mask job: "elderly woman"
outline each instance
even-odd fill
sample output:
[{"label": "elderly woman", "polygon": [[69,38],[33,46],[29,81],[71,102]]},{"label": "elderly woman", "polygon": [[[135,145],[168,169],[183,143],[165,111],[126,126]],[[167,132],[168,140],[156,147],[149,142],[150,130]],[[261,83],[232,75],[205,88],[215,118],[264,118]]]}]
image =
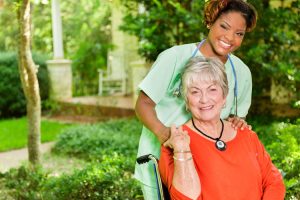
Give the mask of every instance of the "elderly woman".
[{"label": "elderly woman", "polygon": [[186,103],[186,109],[191,112],[191,119],[181,127],[178,128],[172,127],[172,134],[166,145],[173,148],[162,147],[159,165],[161,176],[164,183],[168,188],[171,198],[180,200],[189,199],[222,200],[258,200],[262,199],[267,200],[283,200],[285,195],[285,189],[281,175],[277,168],[272,164],[270,157],[259,140],[255,133],[247,128],[235,130],[230,123],[219,118],[222,109],[226,104],[226,98],[228,91],[228,84],[223,63],[215,58],[194,57],[188,62],[184,70],[182,77],[182,90]]}]

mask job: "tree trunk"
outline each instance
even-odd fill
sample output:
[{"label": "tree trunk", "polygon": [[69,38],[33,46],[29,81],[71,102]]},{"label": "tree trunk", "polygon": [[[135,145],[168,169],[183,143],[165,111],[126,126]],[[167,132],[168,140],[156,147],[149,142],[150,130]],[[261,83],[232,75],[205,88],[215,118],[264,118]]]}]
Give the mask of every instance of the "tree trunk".
[{"label": "tree trunk", "polygon": [[19,71],[23,89],[26,98],[26,102],[28,123],[28,153],[29,161],[35,168],[40,162],[40,131],[41,109],[41,103],[39,90],[39,86],[37,76],[37,67],[34,62],[32,58],[31,49],[31,5],[30,0],[19,0],[18,14],[19,30],[19,47],[18,49],[19,53],[18,57],[19,65]]}]

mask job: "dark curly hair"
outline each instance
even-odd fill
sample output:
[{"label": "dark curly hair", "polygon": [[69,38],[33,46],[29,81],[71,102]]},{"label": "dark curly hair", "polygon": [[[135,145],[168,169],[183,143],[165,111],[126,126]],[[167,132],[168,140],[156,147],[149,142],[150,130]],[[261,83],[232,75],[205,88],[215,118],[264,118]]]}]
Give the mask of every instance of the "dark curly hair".
[{"label": "dark curly hair", "polygon": [[245,19],[246,23],[246,31],[249,32],[253,30],[255,28],[257,19],[257,13],[255,8],[250,4],[243,0],[210,0],[206,3],[205,8],[205,14],[204,12],[205,18],[205,24],[208,26],[212,25],[218,18],[220,16],[225,13],[231,12],[233,11],[240,12]]}]

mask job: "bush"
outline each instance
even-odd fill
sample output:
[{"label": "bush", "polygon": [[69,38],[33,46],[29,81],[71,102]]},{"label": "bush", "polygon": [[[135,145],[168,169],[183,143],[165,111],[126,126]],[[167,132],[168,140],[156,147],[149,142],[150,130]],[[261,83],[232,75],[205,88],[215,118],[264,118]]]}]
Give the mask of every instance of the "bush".
[{"label": "bush", "polygon": [[[63,132],[54,148],[55,153],[73,155],[78,157],[87,159],[93,161],[87,163],[84,169],[78,170],[71,174],[64,174],[59,177],[51,177],[45,173],[39,171],[35,174],[31,171],[23,167],[17,170],[11,171],[4,175],[4,179],[0,181],[7,182],[6,187],[11,188],[10,193],[15,199],[34,200],[40,200],[44,199],[51,200],[71,200],[90,199],[88,200],[98,199],[115,200],[120,199],[124,200],[129,199],[142,199],[142,194],[140,188],[137,183],[132,177],[135,161],[136,152],[140,133],[141,125],[136,119],[121,119],[107,122],[95,125],[82,126],[78,128],[70,128]],[[74,134],[74,139],[71,135]]]},{"label": "bush", "polygon": [[2,175],[2,178],[5,178],[5,186],[10,189],[9,194],[13,199],[32,200],[40,200],[44,199],[51,200],[78,200],[82,199],[96,200],[101,199],[112,200],[123,199],[121,200],[132,199],[142,199],[140,188],[137,183],[132,178],[132,173],[127,170],[132,164],[132,160],[127,159],[126,157],[115,154],[114,156],[104,156],[101,163],[97,162],[88,164],[83,170],[78,170],[69,175],[64,174],[59,177],[51,177],[40,169],[36,171],[34,171],[27,167],[23,166],[17,169],[10,170],[9,172]]},{"label": "bush", "polygon": [[283,170],[284,179],[287,190],[287,199],[295,195],[300,200],[300,130],[300,123],[296,125],[282,122],[282,123],[273,124],[272,129],[273,127],[274,133],[274,137],[273,141],[266,142],[266,148],[272,156],[273,160],[277,167]]},{"label": "bush", "polygon": [[[0,118],[14,117],[18,117],[23,116],[26,112],[26,102],[22,87],[20,78],[18,68],[17,54],[12,52],[2,52],[0,55],[0,97],[1,95],[0,104]],[[36,64],[39,65],[38,76],[40,91],[41,99],[44,100],[48,99],[49,83],[47,70],[45,60],[46,62],[46,57],[38,54],[33,54],[33,58]]]},{"label": "bush", "polygon": [[92,164],[88,165],[85,169],[75,172],[74,174],[51,179],[45,186],[45,196],[49,199],[56,199],[61,200],[68,199],[105,199],[109,200],[120,199],[142,199],[140,188],[132,177],[137,150],[141,126],[137,119],[123,119],[119,120],[114,120],[94,125],[74,127],[67,129],[59,136],[58,140],[53,149],[56,154],[65,154],[93,161]]},{"label": "bush", "polygon": [[132,173],[127,171],[128,165],[133,165],[126,157],[115,154],[114,156],[104,156],[101,163],[97,163],[89,164],[85,169],[78,171],[71,175],[66,175],[58,178],[54,177],[50,178],[43,188],[45,199],[56,200],[73,200],[84,199],[95,200],[99,199],[114,200],[120,199],[124,200],[129,199],[136,199],[141,196],[141,192],[139,187],[136,182],[132,180]]},{"label": "bush", "polygon": [[120,120],[116,120],[98,124],[86,126],[77,126],[66,130],[60,134],[56,143],[53,149],[55,153],[65,154],[75,156],[79,158],[83,158],[89,160],[94,160],[101,159],[103,155],[111,155],[115,153],[129,157],[136,156],[136,154],[141,128],[141,124],[135,119],[124,119]]},{"label": "bush", "polygon": [[[294,123],[292,123],[287,120],[286,122],[279,122],[267,123],[263,124],[265,120],[260,121],[254,121],[253,126],[255,130],[258,134],[267,151],[268,151],[272,159],[274,164],[280,169],[283,175],[286,188],[286,199],[300,199],[300,130],[300,118]],[[270,118],[264,118],[269,119]]]},{"label": "bush", "polygon": [[23,167],[21,167],[17,169],[13,169],[3,175],[3,178],[5,178],[5,186],[8,188],[12,189],[9,193],[14,199],[31,200],[35,200],[42,199],[42,193],[40,192],[42,188],[42,186],[48,175],[44,173],[41,168],[36,169],[38,170],[33,170],[27,167],[21,166]]}]

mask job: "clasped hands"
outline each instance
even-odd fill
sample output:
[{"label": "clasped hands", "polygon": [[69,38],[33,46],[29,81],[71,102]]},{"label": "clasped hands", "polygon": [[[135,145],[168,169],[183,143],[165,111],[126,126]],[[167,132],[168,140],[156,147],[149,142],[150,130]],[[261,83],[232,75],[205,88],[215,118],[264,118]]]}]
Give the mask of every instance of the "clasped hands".
[{"label": "clasped hands", "polygon": [[182,126],[178,127],[178,128],[174,125],[173,124],[170,128],[170,138],[162,144],[166,147],[168,147],[174,150],[185,150],[189,149],[190,139],[190,138],[187,132],[182,130]]}]

